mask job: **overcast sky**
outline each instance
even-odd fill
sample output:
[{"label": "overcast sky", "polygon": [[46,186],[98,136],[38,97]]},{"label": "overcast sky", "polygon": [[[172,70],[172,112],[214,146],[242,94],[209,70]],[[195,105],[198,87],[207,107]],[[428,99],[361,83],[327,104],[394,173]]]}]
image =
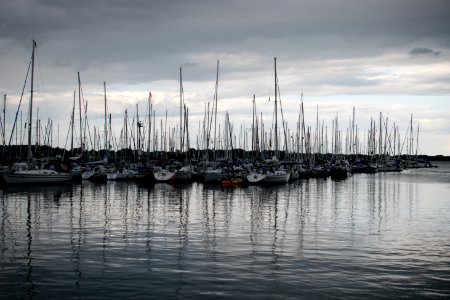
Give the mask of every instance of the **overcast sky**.
[{"label": "overcast sky", "polygon": [[[74,92],[77,88],[77,72],[80,72],[84,96],[89,103],[88,114],[91,123],[103,127],[103,82],[106,82],[108,105],[116,132],[120,131],[125,108],[134,117],[138,103],[140,113],[145,114],[148,93],[152,91],[154,107],[159,119],[167,112],[173,125],[178,119],[179,67],[183,67],[183,83],[186,103],[190,111],[190,135],[195,136],[198,130],[198,121],[202,119],[205,103],[213,100],[217,63],[220,59],[218,107],[220,121],[227,110],[236,130],[245,122],[247,127],[251,121],[253,94],[256,98],[257,111],[263,114],[264,122],[271,125],[273,109],[274,85],[274,57],[277,57],[277,70],[285,118],[291,128],[295,128],[302,91],[307,124],[315,128],[316,109],[318,105],[320,118],[331,131],[331,121],[338,113],[341,129],[345,132],[354,105],[356,109],[356,121],[361,131],[369,129],[371,118],[378,119],[380,112],[389,117],[389,124],[397,123],[404,138],[412,114],[415,129],[420,127],[420,153],[450,155],[450,2],[446,0],[332,0],[318,1],[288,0],[168,1],[137,0],[132,1],[106,0],[1,0],[0,8],[0,92],[7,95],[7,129],[9,133],[17,109],[31,54],[32,39],[36,39],[35,107],[44,123],[50,118],[60,126],[59,145],[64,147]],[[24,115],[27,106],[22,105]]]}]

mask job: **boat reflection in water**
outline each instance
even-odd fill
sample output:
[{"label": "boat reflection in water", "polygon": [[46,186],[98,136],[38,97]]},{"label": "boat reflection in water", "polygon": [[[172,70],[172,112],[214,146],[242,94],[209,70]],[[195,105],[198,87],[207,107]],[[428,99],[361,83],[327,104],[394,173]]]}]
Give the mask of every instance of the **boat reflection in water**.
[{"label": "boat reflection in water", "polygon": [[368,295],[382,298],[390,295],[409,297],[443,297],[449,294],[448,282],[449,246],[443,235],[450,232],[448,224],[450,205],[447,195],[450,176],[445,175],[434,181],[413,171],[398,173],[356,174],[343,181],[317,179],[301,180],[294,183],[269,187],[251,186],[231,188],[197,183],[179,185],[160,183],[145,186],[131,182],[111,181],[101,184],[85,181],[81,184],[39,188],[8,188],[0,191],[0,259],[2,295],[6,298],[39,298],[43,295],[49,299],[93,297],[176,298],[216,297],[231,298],[303,298],[364,297]]}]

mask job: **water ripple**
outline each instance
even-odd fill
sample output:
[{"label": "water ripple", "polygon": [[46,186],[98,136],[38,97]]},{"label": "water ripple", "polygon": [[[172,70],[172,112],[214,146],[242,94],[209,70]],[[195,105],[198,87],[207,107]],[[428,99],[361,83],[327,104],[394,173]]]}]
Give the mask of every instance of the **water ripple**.
[{"label": "water ripple", "polygon": [[196,184],[174,187],[166,184],[144,187],[131,183],[87,184],[37,190],[22,189],[4,190],[0,205],[0,284],[4,298],[60,299],[65,298],[130,298],[139,299],[182,298],[281,298],[285,299],[312,298],[445,298],[450,296],[450,242],[450,209],[448,172],[432,170],[412,170],[398,174],[355,175],[344,181],[319,180],[311,179],[273,188],[255,187],[223,190],[219,187]]}]

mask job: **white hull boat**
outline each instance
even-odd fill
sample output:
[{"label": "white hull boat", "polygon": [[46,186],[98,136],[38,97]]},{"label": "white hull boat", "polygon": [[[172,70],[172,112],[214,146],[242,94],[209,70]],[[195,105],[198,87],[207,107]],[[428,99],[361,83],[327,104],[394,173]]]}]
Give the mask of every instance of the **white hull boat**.
[{"label": "white hull boat", "polygon": [[156,182],[168,182],[172,180],[173,180],[174,174],[176,173],[165,170],[161,170],[154,173],[154,177]]},{"label": "white hull boat", "polygon": [[[3,174],[3,179],[6,184],[53,184],[64,183],[72,180],[72,174],[58,172],[52,169],[43,169],[38,167],[30,169],[27,163],[15,163],[10,173]],[[31,79],[29,108],[28,124],[32,124],[32,115],[33,99],[34,65],[36,42],[32,40],[33,44],[31,60]],[[28,159],[32,158],[31,144],[32,140],[32,126],[28,126]]]},{"label": "white hull boat", "polygon": [[27,170],[10,173],[3,174],[3,178],[6,184],[54,184],[70,182],[72,179],[72,175],[69,173],[63,173],[57,172],[53,170],[43,169],[37,170]]},{"label": "white hull boat", "polygon": [[125,170],[117,171],[112,173],[108,173],[107,176],[107,180],[113,180],[117,181],[124,180],[122,181],[128,180],[132,180],[136,178],[137,172],[137,171],[126,169]]},{"label": "white hull boat", "polygon": [[290,175],[291,174],[285,171],[276,171],[274,172],[269,173],[264,177],[263,182],[263,184],[281,184],[289,182]]},{"label": "white hull boat", "polygon": [[249,173],[246,178],[250,185],[251,184],[262,184],[266,176],[265,174],[257,173]]}]

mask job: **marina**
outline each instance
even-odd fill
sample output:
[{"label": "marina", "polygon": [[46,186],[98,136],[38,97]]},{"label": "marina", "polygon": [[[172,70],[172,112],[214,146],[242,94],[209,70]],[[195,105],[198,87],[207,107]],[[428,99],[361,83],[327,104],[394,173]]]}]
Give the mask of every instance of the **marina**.
[{"label": "marina", "polygon": [[[2,126],[3,141],[0,159],[2,166],[0,182],[8,185],[65,183],[80,179],[95,182],[104,182],[108,180],[138,180],[147,184],[158,183],[198,181],[208,183],[272,185],[282,184],[302,178],[325,178],[329,176],[337,180],[342,180],[352,173],[399,172],[406,168],[433,167],[429,160],[419,153],[419,126],[414,130],[412,114],[402,143],[398,125],[389,123],[389,117],[379,113],[379,123],[371,117],[366,142],[364,133],[360,133],[355,125],[355,106],[344,138],[340,129],[338,115],[332,119],[332,127],[330,140],[323,120],[319,122],[319,107],[316,112],[316,128],[306,125],[302,92],[296,129],[291,131],[284,119],[277,69],[277,59],[274,57],[274,112],[271,127],[265,130],[262,115],[259,119],[254,94],[252,105],[252,125],[247,130],[250,134],[237,137],[229,113],[225,110],[222,135],[218,117],[219,59],[217,65],[215,91],[212,103],[205,106],[203,125],[198,127],[197,148],[190,147],[188,108],[184,101],[184,94],[181,66],[179,85],[179,122],[173,127],[167,126],[167,110],[165,120],[161,119],[160,132],[156,131],[156,119],[152,101],[152,93],[149,91],[146,120],[139,121],[138,105],[136,105],[136,121],[129,131],[128,113],[125,108],[124,124],[120,132],[119,145],[112,129],[111,115],[108,111],[106,85],[104,81],[104,131],[101,137],[99,127],[90,128],[87,113],[87,102],[82,95],[80,73],[78,72],[79,147],[75,148],[75,126],[76,94],[74,90],[70,124],[70,150],[52,147],[53,132],[50,118],[45,131],[43,144],[39,135],[42,130],[40,120],[36,121],[36,132],[33,131],[33,106],[36,41],[32,40],[31,58],[24,86],[24,90],[30,76],[30,92],[27,124],[27,146],[17,143],[17,119],[22,101],[21,97],[8,144],[6,146],[6,124]],[[4,96],[3,123],[6,119],[6,95]],[[10,145],[15,133],[16,145]]]},{"label": "marina", "polygon": [[0,299],[316,299],[450,299],[450,48],[449,43],[450,13],[448,0],[351,1],[347,0],[309,1],[300,0],[154,1],[97,0],[93,1],[1,0],[0,5],[0,91],[4,101],[0,101]]}]

